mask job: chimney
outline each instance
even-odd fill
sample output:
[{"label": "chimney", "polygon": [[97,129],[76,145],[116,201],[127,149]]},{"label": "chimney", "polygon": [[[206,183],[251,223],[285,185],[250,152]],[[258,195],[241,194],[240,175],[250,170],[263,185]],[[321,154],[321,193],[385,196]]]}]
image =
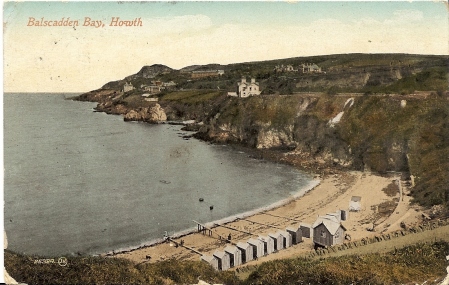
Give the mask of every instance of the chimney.
[{"label": "chimney", "polygon": [[242,77],[242,83],[246,83],[246,77]]},{"label": "chimney", "polygon": [[251,83],[255,83],[255,78],[251,78]]}]

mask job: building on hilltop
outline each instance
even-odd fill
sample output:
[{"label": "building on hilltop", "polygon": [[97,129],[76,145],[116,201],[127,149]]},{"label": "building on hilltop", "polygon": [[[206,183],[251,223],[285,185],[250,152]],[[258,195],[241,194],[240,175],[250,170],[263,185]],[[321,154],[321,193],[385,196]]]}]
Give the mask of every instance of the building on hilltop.
[{"label": "building on hilltop", "polygon": [[242,81],[237,84],[237,92],[228,92],[228,96],[243,98],[245,98],[251,96],[255,96],[260,95],[261,92],[259,87],[259,83],[255,81],[255,78],[251,78],[251,82],[247,82],[245,77],[242,77]]},{"label": "building on hilltop", "polygon": [[135,89],[133,85],[130,83],[126,82],[124,86],[123,87],[123,92],[126,92],[131,91]]},{"label": "building on hilltop", "polygon": [[302,73],[320,73],[322,72],[321,67],[318,66],[318,65],[311,63],[313,64],[306,63],[308,64],[304,64],[300,65],[300,70],[302,70]]},{"label": "building on hilltop", "polygon": [[192,71],[191,76],[191,78],[200,78],[212,76],[219,76],[224,75],[224,70],[205,70],[203,71]]},{"label": "building on hilltop", "polygon": [[287,66],[281,65],[277,65],[274,70],[277,72],[291,72],[298,71],[297,69],[293,69],[295,68],[291,65],[285,65]]}]

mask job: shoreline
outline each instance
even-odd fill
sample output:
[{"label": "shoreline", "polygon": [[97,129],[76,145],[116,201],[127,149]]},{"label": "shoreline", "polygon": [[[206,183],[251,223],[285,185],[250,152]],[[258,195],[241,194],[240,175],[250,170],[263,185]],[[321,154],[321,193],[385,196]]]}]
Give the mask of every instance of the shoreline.
[{"label": "shoreline", "polygon": [[[266,211],[274,210],[278,208],[282,207],[298,199],[314,189],[319,185],[320,185],[321,181],[317,179],[312,179],[305,187],[301,189],[291,196],[266,206],[264,206],[251,210],[241,213],[233,215],[217,220],[205,223],[203,224],[206,226],[212,228],[218,225],[225,225],[239,220],[257,215],[262,213]],[[139,250],[156,246],[164,243],[167,241],[163,238],[155,239],[145,242],[138,246],[133,246],[126,248],[121,248],[103,253],[97,254],[99,256],[114,256],[120,254],[133,252]],[[171,239],[177,239],[196,233],[197,230],[195,226],[191,228],[187,229],[176,232],[173,235],[167,236]]]},{"label": "shoreline", "polygon": [[[322,216],[340,209],[347,209],[352,196],[362,196],[362,210],[358,212],[350,212],[347,220],[342,222],[351,238],[351,242],[384,233],[400,230],[399,222],[403,222],[408,226],[414,226],[420,223],[422,211],[418,206],[410,204],[410,196],[404,196],[404,200],[387,215],[383,215],[377,210],[381,204],[390,203],[399,197],[399,190],[396,196],[388,196],[383,190],[395,179],[367,172],[349,171],[327,176],[297,198],[283,199],[283,203],[272,204],[269,210],[267,207],[251,214],[249,219],[229,217],[218,225],[210,222],[212,230],[210,234],[204,234],[196,230],[180,237],[171,237],[169,241],[131,251],[113,254],[110,258],[122,258],[130,260],[136,263],[152,263],[170,259],[185,260],[199,260],[200,255],[211,255],[217,250],[221,250],[229,244],[225,237],[232,233],[231,243],[245,242],[255,236],[265,236],[278,230],[302,223],[312,225],[318,216]],[[259,258],[246,264],[257,264],[269,260],[287,258],[310,252],[313,248],[313,240],[309,238],[303,238],[302,242],[291,247]],[[377,222],[388,220],[388,226],[381,225]],[[373,224],[379,224],[374,229],[369,229]],[[181,240],[186,247],[180,246]]]}]

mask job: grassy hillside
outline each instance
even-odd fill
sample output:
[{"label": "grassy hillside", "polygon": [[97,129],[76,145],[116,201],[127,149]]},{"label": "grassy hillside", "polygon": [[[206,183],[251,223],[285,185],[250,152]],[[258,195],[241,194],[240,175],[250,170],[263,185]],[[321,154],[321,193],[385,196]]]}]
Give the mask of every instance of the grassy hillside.
[{"label": "grassy hillside", "polygon": [[426,206],[431,206],[437,204],[442,204],[449,208],[449,103],[447,99],[435,96],[426,100],[408,99],[405,108],[400,107],[400,97],[396,99],[366,96],[356,101],[353,107],[347,113],[337,128],[343,138],[351,148],[356,160],[355,165],[368,164],[372,170],[380,173],[392,170],[407,171],[415,176],[416,187],[412,188],[412,195],[419,204]]},{"label": "grassy hillside", "polygon": [[289,259],[267,262],[258,267],[243,284],[270,284],[274,285],[301,284],[330,284],[334,285],[361,284],[413,284],[417,282],[432,281],[445,275],[445,269],[447,265],[445,261],[445,255],[449,250],[449,244],[445,242],[438,242],[431,244],[420,244],[408,247],[385,254],[374,253],[366,255],[337,257],[318,260],[299,259]]},{"label": "grassy hillside", "polygon": [[[263,94],[289,94],[300,91],[326,92],[331,87],[340,92],[395,93],[409,93],[415,90],[447,90],[448,84],[448,60],[447,56],[397,54],[338,54],[330,55],[291,58],[256,62],[237,63],[226,65],[208,65],[187,67],[180,70],[175,70],[159,64],[144,67],[138,72],[123,79],[107,83],[102,88],[120,90],[126,82],[132,83],[134,87],[138,88],[142,85],[151,85],[151,81],[158,80],[165,82],[172,81],[177,82],[176,90],[187,89],[208,89],[230,91],[235,91],[236,82],[243,76],[254,77],[260,84]],[[276,71],[274,67],[282,65],[291,65],[296,69],[300,69],[300,64],[314,63],[321,67],[323,72],[318,74],[305,74],[298,72],[292,72]],[[211,70],[219,69],[224,70],[224,75],[215,77],[191,78],[190,71]]]},{"label": "grassy hillside", "polygon": [[262,263],[246,280],[239,280],[233,271],[221,272],[216,271],[210,266],[205,263],[170,260],[153,264],[133,264],[129,261],[112,258],[88,257],[74,257],[68,258],[68,265],[64,267],[54,264],[35,264],[36,257],[28,257],[5,251],[5,266],[10,275],[17,280],[31,285],[36,284],[42,285],[47,284],[196,284],[199,278],[208,282],[229,284],[271,284],[275,285],[300,284],[404,284],[435,280],[445,276],[446,261],[445,257],[449,250],[449,242],[435,242],[433,243],[412,245],[384,254],[375,253],[357,256],[330,257],[325,259],[309,259],[301,258],[278,260]]}]

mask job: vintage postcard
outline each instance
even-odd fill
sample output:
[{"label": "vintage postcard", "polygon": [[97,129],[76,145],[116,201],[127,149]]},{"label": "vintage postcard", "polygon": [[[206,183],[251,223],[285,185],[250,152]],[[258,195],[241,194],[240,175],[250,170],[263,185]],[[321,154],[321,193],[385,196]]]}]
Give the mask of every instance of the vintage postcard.
[{"label": "vintage postcard", "polygon": [[7,1],[3,3],[3,218],[5,283],[12,284],[419,284],[449,284],[446,275],[449,252],[449,170],[448,1],[190,1],[94,2],[64,1]]}]

